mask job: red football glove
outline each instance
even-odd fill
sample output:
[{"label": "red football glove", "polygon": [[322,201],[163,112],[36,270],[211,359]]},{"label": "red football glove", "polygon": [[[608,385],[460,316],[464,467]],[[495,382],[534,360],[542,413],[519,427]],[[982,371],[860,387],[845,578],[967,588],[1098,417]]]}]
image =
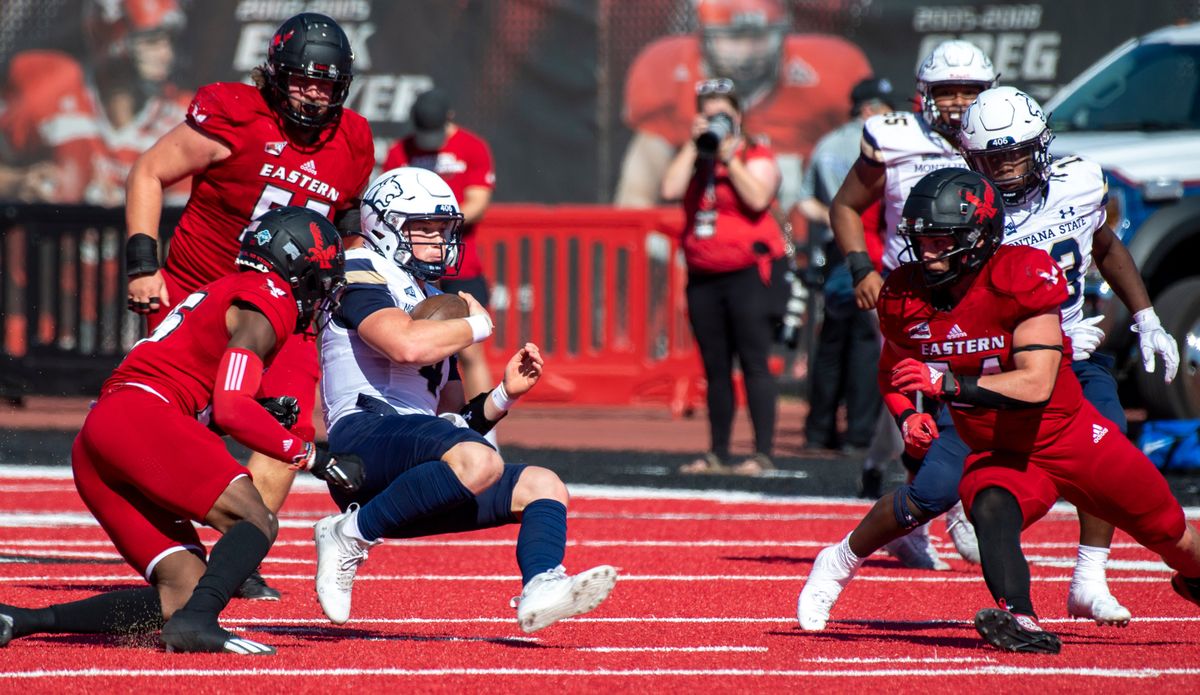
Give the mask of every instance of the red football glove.
[{"label": "red football glove", "polygon": [[933,443],[939,436],[936,424],[933,417],[927,413],[914,412],[905,419],[901,426],[901,431],[906,453],[917,459],[923,458]]},{"label": "red football glove", "polygon": [[[891,386],[904,393],[910,393],[919,392],[930,398],[941,399],[946,397],[948,383],[944,380],[948,375],[924,363],[911,358],[907,358],[896,364],[891,373]],[[950,376],[951,384],[954,377]]]}]

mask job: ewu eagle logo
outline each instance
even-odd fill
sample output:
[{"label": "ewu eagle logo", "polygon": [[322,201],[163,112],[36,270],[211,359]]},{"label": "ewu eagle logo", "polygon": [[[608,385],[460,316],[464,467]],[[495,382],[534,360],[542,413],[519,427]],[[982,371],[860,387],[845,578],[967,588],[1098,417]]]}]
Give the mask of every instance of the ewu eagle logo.
[{"label": "ewu eagle logo", "polygon": [[995,205],[994,192],[991,186],[985,186],[984,191],[984,196],[982,200],[974,194],[974,192],[968,189],[962,189],[962,196],[965,201],[975,206],[974,215],[977,223],[992,219],[998,211]]},{"label": "ewu eagle logo", "polygon": [[337,247],[325,245],[319,226],[313,221],[310,225],[310,232],[313,236],[314,240],[314,246],[308,249],[308,255],[309,259],[318,263],[320,268],[324,269],[328,269],[332,267],[332,262],[337,252]]}]

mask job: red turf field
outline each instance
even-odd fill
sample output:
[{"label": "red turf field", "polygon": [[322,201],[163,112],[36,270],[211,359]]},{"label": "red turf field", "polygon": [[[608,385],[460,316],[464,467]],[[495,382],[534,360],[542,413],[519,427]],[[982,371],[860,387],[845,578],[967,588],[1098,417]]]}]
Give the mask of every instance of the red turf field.
[{"label": "red turf field", "polygon": [[[795,627],[795,598],[818,548],[841,538],[866,508],[859,502],[667,498],[578,490],[571,511],[568,570],[609,562],[623,573],[610,599],[594,613],[526,637],[517,627],[507,599],[520,592],[514,554],[516,528],[387,544],[375,550],[358,576],[352,622],[339,628],[326,623],[311,588],[314,563],[310,525],[333,508],[323,491],[307,484],[294,492],[281,516],[281,536],[263,568],[267,579],[285,593],[281,603],[235,601],[223,616],[226,626],[278,647],[277,657],[166,654],[152,637],[135,641],[79,636],[41,636],[15,640],[0,652],[0,691],[29,693],[161,691],[218,692],[471,691],[588,691],[661,692],[674,689],[727,691],[846,692],[905,691],[915,687],[952,688],[973,692],[1196,692],[1200,685],[1200,611],[1171,593],[1166,567],[1119,533],[1109,573],[1113,590],[1136,615],[1126,630],[1065,619],[1065,598],[1077,528],[1071,514],[1055,512],[1026,535],[1024,548],[1033,561],[1034,598],[1048,626],[1064,637],[1064,653],[1054,657],[1007,655],[981,645],[968,620],[990,601],[977,571],[955,559],[950,573],[912,572],[881,556],[871,560],[842,598],[828,631],[809,635]],[[81,598],[99,590],[139,585],[80,502],[64,468],[39,478],[10,467],[0,473],[0,601],[33,606]]]}]

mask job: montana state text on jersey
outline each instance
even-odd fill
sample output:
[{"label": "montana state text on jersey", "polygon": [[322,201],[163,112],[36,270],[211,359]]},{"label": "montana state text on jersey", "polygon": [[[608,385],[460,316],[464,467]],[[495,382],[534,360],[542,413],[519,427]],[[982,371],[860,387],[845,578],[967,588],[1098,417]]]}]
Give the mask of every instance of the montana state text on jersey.
[{"label": "montana state text on jersey", "polygon": [[1034,197],[1020,206],[1008,206],[1006,211],[1004,244],[1034,246],[1047,252],[1064,272],[1069,296],[1062,305],[1062,322],[1065,329],[1069,329],[1083,318],[1083,281],[1092,263],[1093,236],[1106,220],[1107,187],[1103,173],[1095,163],[1074,157],[1054,161],[1050,169],[1050,177],[1043,195]]},{"label": "montana state text on jersey", "polygon": [[[786,36],[777,80],[770,93],[760,102],[744,103],[746,132],[767,136],[773,149],[783,153],[798,153],[807,158],[819,138],[845,121],[850,109],[849,94],[855,83],[871,74],[870,65],[857,47],[840,37],[816,34]],[[653,133],[678,148],[689,139],[691,123],[696,113],[695,84],[708,76],[703,73],[700,40],[696,35],[664,37],[649,44],[637,57],[630,70],[625,87],[625,121],[632,130]]]},{"label": "montana state text on jersey", "polygon": [[895,112],[873,116],[864,123],[860,155],[868,162],[885,167],[885,176],[883,210],[886,236],[883,263],[885,269],[894,269],[902,262],[910,260],[899,258],[907,245],[905,239],[896,234],[896,228],[901,218],[904,204],[912,187],[927,174],[933,171],[949,167],[967,168],[966,162],[951,143],[931,128],[920,114],[908,112]]},{"label": "montana state text on jersey", "polygon": [[247,223],[273,208],[291,205],[308,207],[332,219],[334,212],[354,208],[374,166],[374,144],[367,121],[348,109],[324,130],[319,141],[311,146],[298,146],[282,132],[279,118],[254,86],[237,83],[216,83],[200,88],[188,109],[187,122],[194,128],[225,143],[232,151],[231,157],[213,164],[195,178],[192,195],[171,245],[166,264],[168,274],[186,288],[195,288],[233,271],[241,232]]}]

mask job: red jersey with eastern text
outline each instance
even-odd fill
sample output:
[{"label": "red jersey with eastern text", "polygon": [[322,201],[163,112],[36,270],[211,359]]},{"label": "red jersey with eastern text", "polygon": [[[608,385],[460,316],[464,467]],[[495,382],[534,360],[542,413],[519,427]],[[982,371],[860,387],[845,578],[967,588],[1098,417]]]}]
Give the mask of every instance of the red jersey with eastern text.
[{"label": "red jersey with eastern text", "polygon": [[[975,277],[963,298],[949,312],[933,308],[929,291],[920,279],[921,266],[914,263],[902,265],[889,275],[880,294],[878,308],[881,330],[887,342],[880,363],[881,380],[885,379],[899,360],[912,357],[940,370],[970,377],[1014,370],[1012,353],[1013,331],[1022,321],[1048,311],[1056,311],[1069,294],[1064,274],[1045,251],[1031,247],[1001,246]],[[1027,452],[1049,445],[1083,405],[1082,389],[1070,366],[1070,340],[1063,335],[1064,353],[1051,399],[1045,407],[1000,410],[950,403],[951,413],[958,433],[973,451],[997,450]]]},{"label": "red jersey with eastern text", "polygon": [[191,197],[171,242],[165,269],[189,291],[232,272],[242,233],[249,221],[274,208],[291,205],[308,207],[332,219],[335,212],[355,207],[374,166],[374,145],[367,120],[347,109],[335,124],[328,126],[317,145],[300,145],[289,139],[279,119],[255,86],[238,83],[215,83],[199,89],[186,115],[189,125],[227,144],[233,154],[194,177]]},{"label": "red jersey with eastern text", "polygon": [[[18,53],[11,62],[4,97],[5,108],[0,117],[0,130],[14,157],[21,165],[51,159],[57,167],[58,178],[52,189],[38,198],[49,202],[86,203],[109,207],[122,205],[125,197],[125,181],[136,158],[184,118],[191,94],[164,83],[161,93],[148,99],[124,124],[110,122],[101,94],[74,58],[56,51],[31,50]],[[181,205],[187,200],[189,184],[186,179],[166,189],[165,202]]]},{"label": "red jersey with eastern text", "polygon": [[295,328],[298,310],[289,285],[275,274],[246,271],[230,274],[199,289],[177,303],[168,315],[148,337],[136,343],[102,388],[102,394],[121,384],[138,384],[152,389],[190,417],[197,415],[210,405],[217,371],[230,339],[226,323],[226,312],[235,301],[252,305],[268,318],[276,335],[275,346],[262,362],[268,367]]},{"label": "red jersey with eastern text", "polygon": [[[854,85],[873,73],[862,51],[841,37],[819,34],[786,36],[776,87],[758,103],[745,104],[744,131],[767,136],[773,149],[782,153],[798,153],[807,158],[818,139],[848,119],[851,107],[849,96]],[[648,45],[636,58],[627,77],[625,89],[625,122],[632,129],[657,135],[678,148],[690,138],[690,128],[696,112],[695,84],[709,76],[704,73],[700,42],[695,35],[662,37]]]},{"label": "red jersey with eastern text", "polygon": [[[478,186],[494,189],[495,185],[494,163],[490,148],[482,138],[457,125],[455,132],[447,138],[442,148],[436,151],[429,151],[418,148],[412,135],[398,142],[389,150],[383,167],[384,171],[403,166],[414,166],[434,171],[447,182],[461,207],[467,187]],[[463,258],[456,279],[471,279],[484,274],[474,237],[475,225],[464,227]]]}]

